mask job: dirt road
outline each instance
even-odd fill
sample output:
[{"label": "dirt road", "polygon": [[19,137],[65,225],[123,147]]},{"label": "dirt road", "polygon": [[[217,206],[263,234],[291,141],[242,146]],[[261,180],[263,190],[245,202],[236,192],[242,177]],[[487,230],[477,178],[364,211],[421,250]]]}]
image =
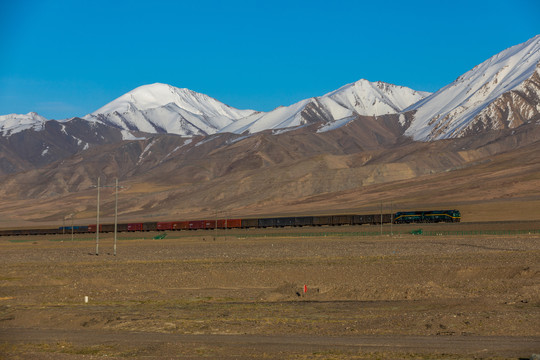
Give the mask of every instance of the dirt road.
[{"label": "dirt road", "polygon": [[[226,335],[204,334],[195,335],[163,333],[95,331],[91,330],[27,329],[13,328],[8,331],[4,329],[0,330],[0,338],[13,344],[18,343],[56,344],[60,353],[66,354],[79,347],[79,353],[93,352],[96,357],[107,349],[115,348],[118,353],[116,357],[137,356],[148,358],[160,358],[184,354],[192,357],[191,349],[199,349],[199,357],[224,358],[281,358],[288,356],[306,354],[317,357],[345,356],[355,358],[363,358],[365,353],[392,356],[443,354],[453,354],[458,356],[473,355],[477,358],[494,357],[515,357],[517,353],[525,357],[537,352],[540,337],[480,336],[445,336],[439,337],[427,336],[383,335],[338,336],[296,335],[256,335],[234,334]],[[159,353],[162,349],[164,354],[152,354],[143,349],[152,349],[152,353]],[[138,354],[129,349],[137,344]],[[57,356],[57,352],[50,354],[50,359]],[[71,344],[71,348],[66,348],[67,344]]]}]

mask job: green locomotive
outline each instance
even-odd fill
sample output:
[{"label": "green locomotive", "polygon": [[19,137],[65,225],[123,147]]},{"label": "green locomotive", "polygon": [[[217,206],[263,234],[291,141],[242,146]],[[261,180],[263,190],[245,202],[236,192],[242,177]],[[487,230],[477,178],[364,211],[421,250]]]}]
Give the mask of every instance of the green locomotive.
[{"label": "green locomotive", "polygon": [[394,223],[424,223],[447,222],[460,222],[461,216],[459,210],[437,210],[435,211],[419,211],[399,212],[395,213],[394,218]]}]

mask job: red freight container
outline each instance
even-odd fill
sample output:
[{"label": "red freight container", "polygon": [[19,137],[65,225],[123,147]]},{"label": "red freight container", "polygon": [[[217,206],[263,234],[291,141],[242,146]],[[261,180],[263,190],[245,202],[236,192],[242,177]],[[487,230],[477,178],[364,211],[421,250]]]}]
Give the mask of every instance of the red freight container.
[{"label": "red freight container", "polygon": [[173,228],[173,222],[158,222],[157,225],[157,230],[172,230]]},{"label": "red freight container", "polygon": [[173,222],[172,229],[175,230],[190,230],[189,221],[180,221],[178,222]]},{"label": "red freight container", "polygon": [[220,219],[222,220],[218,220],[218,228],[224,229],[227,228],[240,228],[242,227],[241,223],[241,219]]},{"label": "red freight container", "polygon": [[205,221],[203,220],[198,220],[196,221],[189,221],[189,229],[193,230],[200,229],[204,229],[205,227]]},{"label": "red freight container", "polygon": [[127,227],[127,231],[142,231],[143,229],[143,224],[141,223],[128,223]]},{"label": "red freight container", "polygon": [[[90,224],[92,225],[88,225],[88,232],[93,232],[95,233],[97,228],[97,224]],[[102,230],[102,225],[100,225],[99,230],[100,228],[100,233]]]},{"label": "red freight container", "polygon": [[204,220],[204,228],[207,229],[215,229],[216,227],[216,220]]}]

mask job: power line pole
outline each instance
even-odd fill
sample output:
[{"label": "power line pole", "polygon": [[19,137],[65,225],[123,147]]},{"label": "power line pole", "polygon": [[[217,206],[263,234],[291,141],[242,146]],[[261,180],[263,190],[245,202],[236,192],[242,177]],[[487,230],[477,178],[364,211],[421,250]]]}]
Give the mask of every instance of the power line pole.
[{"label": "power line pole", "polygon": [[119,189],[118,182],[118,178],[116,178],[115,187],[115,215],[114,234],[114,256],[116,256],[117,232],[117,227],[118,199],[118,187]]},{"label": "power line pole", "polygon": [[217,239],[217,218],[218,218],[217,214],[217,210],[215,210],[215,222],[214,241]]},{"label": "power line pole", "polygon": [[74,237],[74,229],[73,220],[74,222],[73,218],[73,214],[71,214],[71,240],[73,243]]},{"label": "power line pole", "polygon": [[99,255],[99,227],[100,229],[99,222],[100,200],[100,177],[98,177],[97,188],[97,211],[96,230],[96,255]]},{"label": "power line pole", "polygon": [[393,236],[393,219],[394,221],[393,215],[394,217],[393,212],[393,204],[394,203],[390,202],[390,209],[391,217],[391,221],[390,226],[391,224],[391,236]]},{"label": "power line pole", "polygon": [[100,186],[100,177],[98,177],[98,181],[97,187],[98,191],[97,200],[97,208],[96,231],[96,255],[99,255],[99,228],[100,196],[100,188],[110,187],[114,187],[116,191],[115,192],[115,212],[114,235],[114,256],[116,256],[117,240],[117,221],[118,215],[117,217],[118,211],[118,189],[123,187],[118,185],[118,177],[115,181],[115,185],[111,185],[107,186],[106,185]]},{"label": "power line pole", "polygon": [[383,204],[381,201],[381,205],[380,220],[380,234],[382,237],[383,231]]}]

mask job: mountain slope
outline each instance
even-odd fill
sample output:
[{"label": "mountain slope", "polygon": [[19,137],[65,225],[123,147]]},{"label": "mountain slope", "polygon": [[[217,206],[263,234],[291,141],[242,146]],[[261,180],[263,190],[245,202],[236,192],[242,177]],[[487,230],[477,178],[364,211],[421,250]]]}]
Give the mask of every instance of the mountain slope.
[{"label": "mountain slope", "polygon": [[92,147],[105,144],[121,142],[123,136],[121,130],[98,123],[75,118],[65,121],[58,121],[54,120],[44,121],[38,117],[36,123],[25,123],[24,126],[33,124],[33,126],[25,128],[21,126],[12,129],[8,136],[0,136],[0,175],[10,174],[42,167],[54,162],[68,158],[79,152],[82,152]]},{"label": "mountain slope", "polygon": [[[381,146],[366,150],[365,143],[375,141],[390,129],[379,128],[382,118],[361,117],[332,132],[318,133],[306,127],[278,135],[262,132],[246,137],[228,133],[190,139],[160,133],[146,140],[118,142],[91,148],[63,161],[59,161],[42,168],[4,178],[0,194],[0,213],[12,219],[32,219],[46,221],[59,221],[69,211],[85,225],[94,220],[95,212],[95,190],[90,187],[100,175],[103,184],[112,184],[117,176],[122,183],[119,206],[122,221],[190,219],[219,216],[246,216],[371,211],[361,209],[377,208],[381,201],[392,202],[399,208],[454,206],[455,202],[495,200],[506,201],[510,197],[530,199],[539,198],[539,164],[535,155],[539,148],[540,127],[529,123],[514,130],[491,131],[478,136],[430,142],[415,142],[410,139],[392,140]],[[110,188],[102,193],[102,213],[104,217],[114,214],[114,192]],[[366,139],[366,126],[374,131]]]},{"label": "mountain slope", "polygon": [[[464,136],[486,129],[499,129],[518,126],[523,120],[528,121],[536,117],[540,111],[538,99],[537,81],[540,71],[538,65],[540,61],[540,34],[524,43],[509,48],[492,57],[461,76],[452,83],[407,109],[416,111],[413,120],[405,134],[417,140],[431,140]],[[517,115],[509,113],[512,107],[504,106],[503,103],[513,102],[516,95],[507,94],[512,90],[525,95],[529,100],[521,101],[512,108],[524,113]],[[503,106],[506,110],[495,110]]]}]

